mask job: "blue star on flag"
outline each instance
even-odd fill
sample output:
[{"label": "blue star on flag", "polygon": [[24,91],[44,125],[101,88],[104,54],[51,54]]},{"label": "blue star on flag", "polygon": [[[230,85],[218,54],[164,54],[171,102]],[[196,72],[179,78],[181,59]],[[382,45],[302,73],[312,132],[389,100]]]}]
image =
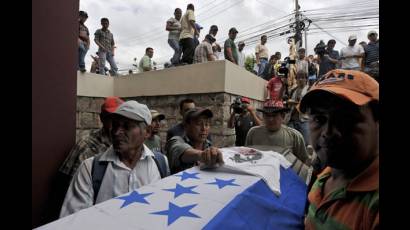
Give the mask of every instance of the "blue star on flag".
[{"label": "blue star on flag", "polygon": [[182,206],[180,207],[170,202],[169,201],[169,206],[168,210],[161,211],[152,213],[150,214],[163,215],[169,216],[168,217],[168,226],[172,224],[174,222],[181,217],[186,216],[184,217],[202,218],[197,215],[189,211],[196,206],[198,205],[196,204],[186,206]]},{"label": "blue star on flag", "polygon": [[183,181],[190,178],[195,179],[201,179],[197,177],[197,174],[200,174],[198,173],[190,173],[183,171],[181,175],[174,175],[180,177],[181,177],[181,181]]},{"label": "blue star on flag", "polygon": [[220,189],[225,187],[226,186],[241,186],[232,182],[236,181],[234,180],[236,179],[226,180],[215,178],[215,182],[209,183],[205,183],[208,184],[213,184],[218,185],[219,190]]},{"label": "blue star on flag", "polygon": [[162,189],[166,191],[174,192],[174,198],[176,198],[181,195],[185,193],[194,194],[200,194],[197,192],[191,190],[195,188],[198,186],[195,186],[185,187],[178,184],[177,183],[175,189]]},{"label": "blue star on flag", "polygon": [[127,206],[130,204],[135,203],[133,202],[139,203],[143,203],[148,204],[150,203],[146,201],[145,198],[146,197],[154,193],[150,193],[140,194],[136,191],[134,191],[128,195],[116,198],[116,199],[120,199],[125,201],[124,202],[121,207],[122,208]]}]

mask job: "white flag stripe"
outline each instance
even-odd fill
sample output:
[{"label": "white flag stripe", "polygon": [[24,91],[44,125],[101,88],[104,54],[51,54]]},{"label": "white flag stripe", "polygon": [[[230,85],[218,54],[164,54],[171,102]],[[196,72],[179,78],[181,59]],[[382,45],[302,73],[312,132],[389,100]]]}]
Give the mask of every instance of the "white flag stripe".
[{"label": "white flag stripe", "polygon": [[[193,179],[191,178],[181,181],[181,177],[174,176],[170,176],[153,184],[142,187],[137,190],[139,194],[154,193],[143,198],[150,204],[134,202],[120,209],[125,200],[115,198],[102,203],[46,225],[37,229],[73,229],[77,230],[86,229],[159,229],[199,229],[203,227],[221,210],[240,193],[261,179],[254,176],[228,173],[225,169],[208,171],[196,167],[185,171],[191,173],[197,172],[200,179]],[[198,204],[189,211],[201,218],[196,218],[183,216],[175,220],[172,224],[168,225],[168,215],[156,215],[150,213],[168,210],[169,202],[181,207]],[[174,189],[177,184],[185,187],[198,186],[191,190],[200,194],[195,194],[185,193],[174,199],[174,192],[166,191],[162,189]],[[240,186],[226,186],[220,189],[217,184],[206,184],[215,182],[215,178],[224,180],[235,179],[233,183]],[[122,197],[130,194],[130,193],[119,196]]]}]

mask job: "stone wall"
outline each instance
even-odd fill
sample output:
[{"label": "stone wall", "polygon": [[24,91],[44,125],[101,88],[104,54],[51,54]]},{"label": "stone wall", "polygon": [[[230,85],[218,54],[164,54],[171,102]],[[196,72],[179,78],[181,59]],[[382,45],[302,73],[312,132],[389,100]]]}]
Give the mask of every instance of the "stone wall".
[{"label": "stone wall", "polygon": [[[206,93],[204,94],[192,94],[182,95],[160,96],[145,96],[122,98],[125,100],[134,100],[147,105],[150,109],[154,109],[166,115],[166,119],[160,130],[160,136],[164,147],[166,138],[166,131],[175,124],[182,121],[182,117],[179,113],[179,102],[184,99],[189,98],[193,99],[196,103],[197,106],[209,108],[214,114],[210,131],[214,146],[221,147],[233,146],[235,142],[235,130],[227,127],[228,120],[230,116],[230,106],[237,95],[226,93]],[[76,138],[77,140],[91,130],[100,128],[102,125],[99,119],[100,108],[105,98],[97,97],[91,97],[77,96],[77,107]],[[251,103],[254,108],[261,108],[263,103],[261,101],[251,100]]]}]

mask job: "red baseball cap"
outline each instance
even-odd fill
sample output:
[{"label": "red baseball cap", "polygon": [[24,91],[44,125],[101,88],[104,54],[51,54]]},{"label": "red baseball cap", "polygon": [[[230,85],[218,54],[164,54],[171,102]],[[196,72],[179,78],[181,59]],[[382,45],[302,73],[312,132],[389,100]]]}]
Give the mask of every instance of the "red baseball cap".
[{"label": "red baseball cap", "polygon": [[242,97],[241,100],[242,103],[246,103],[250,104],[251,103],[250,99],[246,97]]},{"label": "red baseball cap", "polygon": [[266,100],[264,104],[263,109],[257,109],[257,111],[264,113],[273,113],[284,112],[288,112],[290,109],[286,107],[285,106],[282,100]]},{"label": "red baseball cap", "polygon": [[101,107],[101,112],[105,112],[112,113],[117,109],[119,105],[120,105],[125,102],[124,101],[118,97],[107,97],[104,102],[102,106]]}]

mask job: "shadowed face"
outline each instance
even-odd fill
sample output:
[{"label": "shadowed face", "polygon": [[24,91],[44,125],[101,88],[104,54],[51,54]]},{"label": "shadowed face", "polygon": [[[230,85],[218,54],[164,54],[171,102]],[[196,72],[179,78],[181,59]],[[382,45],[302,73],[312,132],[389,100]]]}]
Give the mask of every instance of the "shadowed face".
[{"label": "shadowed face", "polygon": [[310,117],[310,122],[311,140],[314,148],[320,160],[324,165],[339,169],[348,169],[366,161],[378,152],[378,121],[376,121],[369,105],[361,106],[360,107],[346,100],[331,94],[327,94],[324,100],[312,106],[309,113]]},{"label": "shadowed face", "polygon": [[175,10],[174,15],[176,20],[180,20],[182,15],[182,11],[179,9],[177,10]]},{"label": "shadowed face", "polygon": [[262,44],[265,44],[267,41],[267,36],[262,36],[261,41]]},{"label": "shadowed face", "polygon": [[349,41],[349,46],[354,46],[355,45],[357,40],[355,39],[353,40],[349,40],[348,43]]},{"label": "shadowed face", "polygon": [[195,142],[205,142],[209,133],[211,123],[211,119],[204,115],[202,115],[197,118],[192,120],[187,124],[185,129],[186,133],[191,140]]},{"label": "shadowed face", "polygon": [[152,58],[154,53],[153,49],[148,49],[147,52],[147,56],[151,58]]},{"label": "shadowed face", "polygon": [[180,111],[181,116],[183,116],[187,110],[188,111],[190,109],[195,108],[195,104],[193,103],[184,103],[182,106],[182,110],[180,110]]},{"label": "shadowed face", "polygon": [[284,117],[284,113],[280,112],[276,112],[274,113],[263,113],[264,124],[268,130],[274,132],[279,130],[280,129],[283,122]]},{"label": "shadowed face", "polygon": [[116,153],[120,155],[125,156],[136,149],[139,149],[143,147],[143,144],[148,135],[145,123],[136,121],[116,114],[112,116],[112,128],[111,132],[113,147]]},{"label": "shadowed face", "polygon": [[159,118],[156,118],[152,120],[151,125],[152,134],[158,134],[159,132],[161,122]]}]

